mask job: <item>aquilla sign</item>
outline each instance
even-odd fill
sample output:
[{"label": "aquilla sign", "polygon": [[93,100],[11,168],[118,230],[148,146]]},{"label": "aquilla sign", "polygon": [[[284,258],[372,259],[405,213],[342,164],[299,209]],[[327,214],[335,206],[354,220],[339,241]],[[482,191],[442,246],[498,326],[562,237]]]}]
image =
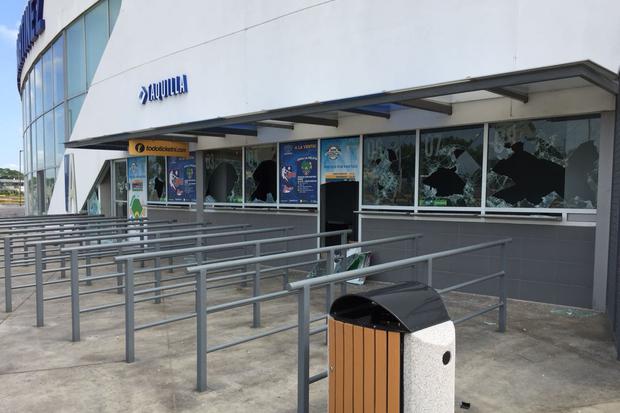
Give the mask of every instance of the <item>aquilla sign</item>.
[{"label": "aquilla sign", "polygon": [[139,99],[142,104],[146,104],[147,102],[162,101],[171,96],[186,94],[188,91],[188,84],[187,75],[183,74],[183,75],[171,77],[157,82],[152,83],[146,86],[141,86],[139,94]]},{"label": "aquilla sign", "polygon": [[19,89],[21,73],[26,59],[35,42],[39,36],[45,29],[45,21],[43,17],[44,5],[44,0],[28,0],[26,6],[19,29],[16,43],[17,59],[17,83]]}]

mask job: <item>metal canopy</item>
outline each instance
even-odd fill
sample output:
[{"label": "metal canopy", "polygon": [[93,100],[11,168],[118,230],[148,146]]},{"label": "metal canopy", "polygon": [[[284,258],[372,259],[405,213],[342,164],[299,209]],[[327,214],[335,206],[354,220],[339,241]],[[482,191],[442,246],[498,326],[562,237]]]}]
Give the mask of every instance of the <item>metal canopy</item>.
[{"label": "metal canopy", "polygon": [[451,105],[429,100],[429,99],[473,92],[490,92],[526,103],[529,96],[519,88],[527,87],[544,82],[551,83],[556,81],[561,84],[567,80],[580,80],[584,83],[596,86],[614,95],[618,94],[618,75],[591,61],[587,60],[577,62],[480,77],[469,78],[453,82],[360,96],[263,111],[254,113],[228,117],[221,117],[205,120],[79,140],[65,143],[68,148],[103,149],[127,150],[127,140],[132,138],[177,140],[193,142],[197,141],[196,136],[224,136],[228,133],[256,136],[258,126],[267,126],[264,122],[271,121],[273,128],[277,122],[300,123],[324,126],[338,127],[338,119],[325,117],[325,113],[350,112],[365,115],[386,118],[390,116],[389,110],[379,110],[375,108],[396,105],[414,107],[421,110],[430,110],[451,115]]}]

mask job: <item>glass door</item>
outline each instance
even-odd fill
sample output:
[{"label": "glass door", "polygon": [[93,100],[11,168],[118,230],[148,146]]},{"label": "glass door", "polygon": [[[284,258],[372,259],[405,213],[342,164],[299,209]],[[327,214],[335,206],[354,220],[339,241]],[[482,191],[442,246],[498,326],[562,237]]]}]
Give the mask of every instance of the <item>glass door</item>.
[{"label": "glass door", "polygon": [[112,208],[116,217],[127,217],[127,168],[126,159],[112,161],[113,165],[112,169],[113,203]]}]

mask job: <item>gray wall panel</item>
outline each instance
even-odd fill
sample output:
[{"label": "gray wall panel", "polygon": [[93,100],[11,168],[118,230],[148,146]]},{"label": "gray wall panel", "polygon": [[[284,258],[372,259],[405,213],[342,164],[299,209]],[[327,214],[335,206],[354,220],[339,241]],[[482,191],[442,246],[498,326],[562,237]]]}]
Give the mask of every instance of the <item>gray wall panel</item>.
[{"label": "gray wall panel", "polygon": [[[592,288],[594,257],[594,241],[595,229],[591,227],[568,227],[553,225],[537,225],[490,223],[439,222],[395,219],[363,218],[363,240],[416,232],[425,234],[420,241],[418,250],[421,254],[510,237],[514,239],[507,249],[507,272],[509,297],[520,299],[591,308],[592,304]],[[499,269],[498,248],[494,248],[434,261],[434,285],[439,288],[491,273]],[[411,256],[409,248],[401,243],[373,248],[373,263],[380,263]],[[401,270],[374,277],[379,280],[392,282],[411,279],[411,272]],[[473,286],[463,291],[486,294],[497,294],[497,281],[492,281],[482,285]],[[425,269],[420,269],[417,279],[425,280]]]}]

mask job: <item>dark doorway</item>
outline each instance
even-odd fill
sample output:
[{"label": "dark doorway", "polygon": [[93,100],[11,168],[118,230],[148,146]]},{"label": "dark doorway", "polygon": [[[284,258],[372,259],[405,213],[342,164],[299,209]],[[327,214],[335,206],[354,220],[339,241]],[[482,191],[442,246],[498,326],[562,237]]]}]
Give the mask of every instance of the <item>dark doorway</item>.
[{"label": "dark doorway", "polygon": [[[359,208],[359,183],[356,181],[343,181],[326,183],[321,185],[321,214],[320,212],[321,231],[332,231],[346,229],[351,229],[352,233],[349,235],[348,240],[357,240],[358,236],[358,224],[356,212]],[[340,236],[331,237],[325,238],[325,246],[336,245],[340,243]]]}]

